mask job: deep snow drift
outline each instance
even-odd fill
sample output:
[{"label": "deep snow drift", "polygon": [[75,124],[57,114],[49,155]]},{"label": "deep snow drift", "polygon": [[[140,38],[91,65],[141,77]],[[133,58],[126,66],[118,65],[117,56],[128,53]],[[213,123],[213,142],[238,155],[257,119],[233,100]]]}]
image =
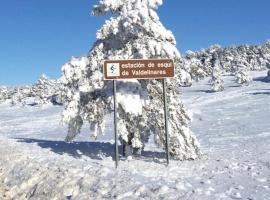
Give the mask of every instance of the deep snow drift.
[{"label": "deep snow drift", "polygon": [[[119,167],[116,171],[112,158],[114,154],[112,121],[107,119],[106,131],[107,135],[97,141],[89,141],[87,129],[83,129],[76,142],[69,144],[63,142],[67,129],[59,124],[63,107],[54,106],[34,107],[11,107],[6,104],[0,104],[0,199],[122,199],[270,199],[270,92],[269,81],[264,78],[266,72],[254,72],[255,79],[249,86],[239,87],[232,81],[233,77],[224,77],[225,87],[224,92],[214,93],[209,92],[212,86],[205,80],[189,88],[183,88],[183,102],[190,111],[193,119],[191,128],[197,136],[204,154],[201,159],[193,161],[172,161],[169,167],[165,167],[165,154],[152,144],[148,144],[142,158],[135,158],[121,159]],[[110,120],[113,116],[107,116]]]}]

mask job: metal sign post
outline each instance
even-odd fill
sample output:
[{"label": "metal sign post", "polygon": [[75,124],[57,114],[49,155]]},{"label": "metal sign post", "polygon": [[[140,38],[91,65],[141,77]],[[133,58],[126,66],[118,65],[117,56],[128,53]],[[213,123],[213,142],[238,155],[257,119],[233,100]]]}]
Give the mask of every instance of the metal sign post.
[{"label": "metal sign post", "polygon": [[167,101],[166,92],[166,82],[165,78],[174,78],[174,65],[173,60],[169,59],[150,59],[148,60],[106,60],[104,63],[104,67],[103,71],[105,80],[113,80],[114,107],[114,121],[115,143],[115,163],[117,169],[119,162],[118,142],[117,123],[117,108],[116,85],[116,80],[127,79],[162,79],[163,89],[164,104],[165,136],[165,141],[166,157],[167,165],[169,165],[169,141],[168,118]]},{"label": "metal sign post", "polygon": [[167,165],[169,165],[169,144],[168,129],[168,116],[167,103],[166,88],[166,80],[164,79],[162,80],[163,86],[163,90],[164,106],[164,111],[165,127],[165,132],[166,148],[166,157]]},{"label": "metal sign post", "polygon": [[114,102],[114,125],[115,141],[115,163],[117,169],[118,166],[119,159],[118,148],[118,137],[117,122],[117,103],[116,88],[116,80],[113,80],[113,86]]}]

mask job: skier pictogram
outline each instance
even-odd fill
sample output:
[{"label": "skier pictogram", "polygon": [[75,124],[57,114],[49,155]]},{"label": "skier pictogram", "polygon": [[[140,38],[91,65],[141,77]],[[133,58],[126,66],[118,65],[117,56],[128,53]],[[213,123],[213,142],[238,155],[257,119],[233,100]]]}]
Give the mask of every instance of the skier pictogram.
[{"label": "skier pictogram", "polygon": [[120,64],[118,63],[108,63],[106,69],[107,69],[107,73],[106,71],[108,77],[119,77],[120,75]]}]

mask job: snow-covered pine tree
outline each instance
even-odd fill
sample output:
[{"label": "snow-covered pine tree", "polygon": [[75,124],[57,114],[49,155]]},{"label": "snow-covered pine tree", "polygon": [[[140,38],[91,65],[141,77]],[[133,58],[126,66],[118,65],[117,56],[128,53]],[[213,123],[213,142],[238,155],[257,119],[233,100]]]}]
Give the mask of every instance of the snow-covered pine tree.
[{"label": "snow-covered pine tree", "polygon": [[260,59],[261,57],[260,63],[262,68],[261,68],[262,70],[269,69],[270,67],[270,40],[269,40],[262,46],[261,47],[261,54]]},{"label": "snow-covered pine tree", "polygon": [[219,59],[218,58],[217,54],[214,54],[212,60],[212,75],[210,81],[210,82],[212,86],[212,91],[215,92],[219,92],[224,90],[224,82],[222,78],[222,71]]},{"label": "snow-covered pine tree", "polygon": [[10,104],[14,105],[18,104],[27,105],[29,102],[32,106],[33,102],[35,104],[43,104],[51,102],[51,103],[56,104],[62,104],[63,100],[60,94],[61,90],[60,89],[61,85],[59,81],[60,80],[50,80],[44,75],[42,75],[40,79],[33,85],[32,86],[28,86],[4,87],[0,87],[0,102],[7,101],[5,100],[10,100]]},{"label": "snow-covered pine tree", "polygon": [[13,87],[6,87],[5,100],[10,100],[15,93],[16,93],[16,89]]},{"label": "snow-covered pine tree", "polygon": [[[203,71],[208,75],[206,76],[211,76],[212,73],[211,60],[214,54],[217,54],[218,58],[220,61],[221,69],[225,72],[235,76],[238,71],[237,63],[239,59],[247,68],[246,70],[256,71],[263,70],[270,68],[270,43],[268,40],[265,44],[261,45],[247,45],[233,46],[222,48],[218,45],[213,45],[206,49],[201,49],[203,50],[194,53],[196,58],[202,63],[202,67]],[[183,61],[189,60],[189,55],[187,54]],[[184,68],[188,68],[189,63],[187,61],[184,67]]]},{"label": "snow-covered pine tree", "polygon": [[[264,46],[264,52],[263,50],[264,54],[264,58],[265,58],[267,63],[266,67],[269,69],[270,69],[270,39],[269,41],[268,39]],[[268,69],[267,76],[269,79],[270,77],[270,70],[269,71]]]},{"label": "snow-covered pine tree", "polygon": [[232,63],[234,58],[233,54],[231,50],[231,48],[224,48],[221,60],[221,65],[223,70],[229,74],[235,74],[235,70],[231,67],[233,66]]},{"label": "snow-covered pine tree", "polygon": [[[112,111],[112,81],[103,81],[102,66],[105,59],[136,59],[167,58],[176,59],[181,57],[176,47],[176,41],[171,31],[166,30],[160,21],[155,9],[162,4],[162,0],[100,0],[99,4],[94,7],[92,14],[97,16],[111,13],[112,16],[97,33],[97,40],[87,57],[73,58],[66,64],[62,68],[62,80],[66,94],[67,103],[63,115],[63,121],[67,123],[69,127],[66,141],[71,141],[79,132],[84,122],[89,122],[95,138],[103,132],[105,116],[108,111]],[[123,143],[131,145],[134,148],[141,149],[148,140],[150,134],[154,134],[156,143],[160,145],[164,146],[165,142],[163,105],[162,96],[162,84],[161,80],[128,80],[124,81],[117,81],[118,117],[118,123],[120,138]],[[170,154],[176,159],[182,160],[189,159],[196,159],[200,154],[199,145],[196,138],[189,128],[189,118],[181,102],[179,87],[179,81],[176,79],[171,79],[167,81],[170,120],[169,124],[170,134]],[[179,66],[176,66],[176,71],[180,72]]]},{"label": "snow-covered pine tree", "polygon": [[236,82],[241,85],[248,85],[251,80],[251,78],[248,72],[248,71],[250,68],[248,63],[240,57],[236,57],[235,59],[235,63],[237,70],[236,75],[235,73]]},{"label": "snow-covered pine tree", "polygon": [[6,101],[8,94],[8,88],[5,86],[0,86],[0,103],[4,102],[5,101]]},{"label": "snow-covered pine tree", "polygon": [[204,73],[207,75],[205,76],[211,76],[212,70],[212,62],[211,64],[212,55],[207,49],[203,49],[197,54],[199,58],[197,58],[201,61]]},{"label": "snow-covered pine tree", "polygon": [[236,75],[235,78],[236,76],[236,82],[242,86],[243,85],[248,85],[250,83],[251,79],[249,75],[247,70],[244,68],[239,68],[239,70]]},{"label": "snow-covered pine tree", "polygon": [[[51,102],[51,103],[60,104],[62,103],[60,97],[60,85],[58,82],[58,81],[48,79],[46,75],[44,74],[42,74],[38,81],[32,86],[31,91],[31,96],[37,98],[38,104],[45,104]],[[58,102],[59,101],[61,102]]]},{"label": "snow-covered pine tree", "polygon": [[186,52],[186,56],[184,62],[185,60],[185,68],[187,69],[191,76],[192,80],[198,81],[201,80],[207,76],[207,72],[203,70],[203,67],[201,61],[197,58],[195,53],[194,52],[189,50],[189,51]]},{"label": "snow-covered pine tree", "polygon": [[190,67],[186,65],[186,59],[184,58],[179,59],[181,58],[177,59],[174,60],[175,65],[180,67],[180,69],[176,75],[175,79],[176,78],[177,78],[179,82],[181,87],[190,87],[192,84],[192,80],[189,68]]},{"label": "snow-covered pine tree", "polygon": [[11,105],[13,105],[13,106],[20,103],[24,103],[23,102],[24,97],[21,91],[20,87],[16,87],[13,92],[13,94],[11,100]]}]

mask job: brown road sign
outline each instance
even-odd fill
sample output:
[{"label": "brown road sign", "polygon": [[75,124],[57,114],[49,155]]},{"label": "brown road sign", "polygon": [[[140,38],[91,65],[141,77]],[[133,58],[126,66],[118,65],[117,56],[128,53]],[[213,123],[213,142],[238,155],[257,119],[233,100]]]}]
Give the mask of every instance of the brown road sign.
[{"label": "brown road sign", "polygon": [[104,63],[104,67],[103,71],[105,80],[128,79],[150,79],[169,78],[174,77],[174,65],[173,60],[169,59],[150,59],[148,60],[106,60]]}]

